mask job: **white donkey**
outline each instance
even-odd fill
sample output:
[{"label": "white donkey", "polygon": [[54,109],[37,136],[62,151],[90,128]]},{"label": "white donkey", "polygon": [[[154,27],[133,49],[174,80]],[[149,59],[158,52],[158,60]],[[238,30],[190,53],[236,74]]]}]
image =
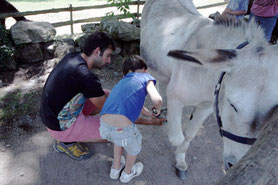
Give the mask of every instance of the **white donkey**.
[{"label": "white donkey", "polygon": [[[141,54],[157,79],[167,84],[167,103],[168,137],[171,143],[177,147],[175,154],[177,170],[187,170],[185,155],[190,144],[203,122],[213,110],[214,94],[214,89],[222,71],[226,72],[221,86],[219,98],[219,115],[223,123],[223,130],[238,137],[257,138],[263,121],[267,114],[278,102],[278,49],[270,45],[265,41],[263,31],[253,22],[247,23],[224,18],[213,21],[200,15],[193,4],[191,0],[148,0],[144,6],[141,23]],[[239,143],[224,136],[224,163],[226,168],[234,164],[244,155],[251,145]],[[190,121],[181,125],[182,111],[183,106],[194,106],[195,108]],[[246,40],[249,44],[241,49],[235,49]]]}]

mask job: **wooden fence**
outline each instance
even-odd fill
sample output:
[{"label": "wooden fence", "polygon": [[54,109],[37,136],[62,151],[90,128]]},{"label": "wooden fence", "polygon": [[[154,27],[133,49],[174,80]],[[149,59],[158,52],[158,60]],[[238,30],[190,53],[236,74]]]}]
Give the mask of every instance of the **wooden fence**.
[{"label": "wooden fence", "polygon": [[[52,13],[69,12],[70,14],[70,20],[68,21],[61,22],[51,23],[54,27],[58,27],[70,25],[71,27],[71,34],[73,34],[73,25],[77,23],[99,22],[106,16],[88,18],[84,19],[73,20],[73,12],[76,11],[86,10],[93,9],[100,9],[112,7],[116,7],[121,4],[110,5],[112,4],[106,4],[104,5],[87,6],[77,7],[73,7],[72,5],[68,5],[70,6],[66,8],[59,8],[34,11],[19,12],[13,13],[8,13],[0,14],[0,19],[2,18],[15,17],[25,16]],[[143,4],[147,1],[137,0],[126,4],[131,5],[137,5],[137,11],[138,12],[130,13],[138,18],[141,16],[141,15],[139,11],[140,5],[145,5]],[[214,7],[224,5],[228,3],[226,2],[220,2],[222,3],[217,3],[203,6],[197,7],[197,9],[201,9]],[[121,19],[127,18],[128,16],[124,14],[119,14],[115,16],[117,16]]]}]

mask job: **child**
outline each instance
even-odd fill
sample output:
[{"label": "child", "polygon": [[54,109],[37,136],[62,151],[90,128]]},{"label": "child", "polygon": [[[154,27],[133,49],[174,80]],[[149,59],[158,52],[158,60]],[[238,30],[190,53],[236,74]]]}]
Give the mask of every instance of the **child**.
[{"label": "child", "polygon": [[[120,182],[127,183],[133,178],[140,175],[143,170],[143,164],[140,162],[135,163],[137,155],[141,150],[142,137],[134,122],[139,116],[140,112],[146,116],[157,116],[160,114],[162,102],[162,98],[155,87],[156,80],[151,75],[147,73],[147,66],[139,56],[135,55],[124,61],[123,66],[123,72],[125,76],[117,84],[112,90],[104,105],[100,114],[101,115],[100,122],[100,134],[103,139],[106,139],[114,143],[114,158],[110,173],[110,178],[117,179],[120,177]],[[149,95],[157,113],[153,113],[144,107],[145,95]],[[126,158],[126,165],[122,156],[124,148],[127,153]],[[120,175],[121,170],[122,171],[121,176]]]},{"label": "child", "polygon": [[243,18],[246,13],[247,13],[248,7],[248,0],[230,0],[228,4],[226,9],[222,12],[222,15],[229,15],[236,16],[237,19],[239,19]]}]

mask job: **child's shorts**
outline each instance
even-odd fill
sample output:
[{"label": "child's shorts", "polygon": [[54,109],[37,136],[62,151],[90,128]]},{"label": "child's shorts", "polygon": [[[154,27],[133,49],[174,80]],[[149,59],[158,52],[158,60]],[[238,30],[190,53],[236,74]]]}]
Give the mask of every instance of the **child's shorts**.
[{"label": "child's shorts", "polygon": [[133,155],[134,156],[140,153],[142,146],[141,147],[142,141],[142,136],[140,132],[137,128],[135,124],[132,124],[131,126],[124,128],[114,127],[100,120],[100,129],[99,127],[100,135],[101,137],[110,141],[116,145],[119,146],[123,147],[129,155]]}]

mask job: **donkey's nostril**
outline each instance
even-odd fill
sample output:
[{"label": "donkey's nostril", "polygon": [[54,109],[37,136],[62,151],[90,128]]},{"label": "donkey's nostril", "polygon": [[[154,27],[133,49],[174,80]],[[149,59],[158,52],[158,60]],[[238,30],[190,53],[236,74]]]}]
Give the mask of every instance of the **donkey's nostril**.
[{"label": "donkey's nostril", "polygon": [[228,162],[228,167],[230,168],[234,165],[232,163]]},{"label": "donkey's nostril", "polygon": [[235,164],[237,160],[236,159],[233,155],[231,155],[229,156],[224,158],[224,166],[226,172],[229,168],[230,168]]}]

